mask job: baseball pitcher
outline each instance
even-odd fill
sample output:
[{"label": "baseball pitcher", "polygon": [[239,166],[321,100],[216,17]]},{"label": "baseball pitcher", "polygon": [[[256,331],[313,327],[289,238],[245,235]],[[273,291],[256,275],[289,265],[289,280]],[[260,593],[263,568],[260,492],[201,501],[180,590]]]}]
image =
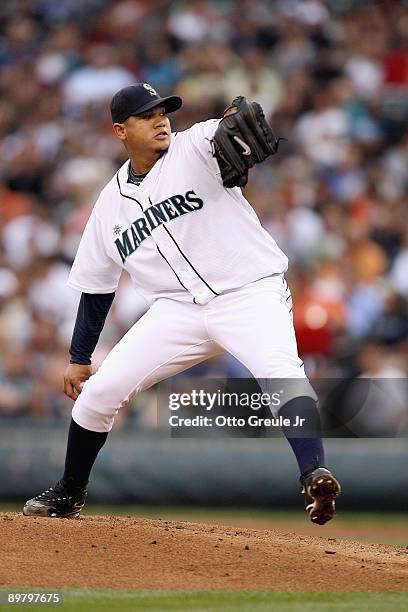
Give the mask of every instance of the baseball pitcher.
[{"label": "baseball pitcher", "polygon": [[[64,474],[57,484],[26,502],[23,512],[28,516],[76,517],[84,506],[91,469],[121,407],[137,393],[204,360],[227,351],[243,364],[263,386],[273,379],[291,380],[283,405],[270,409],[292,422],[302,417],[316,433],[311,437],[299,438],[291,425],[282,428],[296,456],[307,511],[312,522],[322,525],[333,517],[340,484],[325,465],[316,395],[308,380],[298,354],[292,318],[292,299],[284,276],[289,260],[262,225],[240,188],[246,184],[250,168],[276,152],[278,143],[258,103],[237,97],[221,118],[201,122],[182,132],[171,133],[169,114],[181,108],[182,100],[178,96],[161,97],[149,84],[139,83],[116,92],[111,102],[112,128],[125,147],[129,158],[101,191],[85,229],[69,277],[68,285],[82,292],[70,350],[70,362],[64,375],[65,393],[75,401],[70,424]],[[124,269],[150,305],[149,309],[112,349],[97,372],[92,374],[91,359]]]}]

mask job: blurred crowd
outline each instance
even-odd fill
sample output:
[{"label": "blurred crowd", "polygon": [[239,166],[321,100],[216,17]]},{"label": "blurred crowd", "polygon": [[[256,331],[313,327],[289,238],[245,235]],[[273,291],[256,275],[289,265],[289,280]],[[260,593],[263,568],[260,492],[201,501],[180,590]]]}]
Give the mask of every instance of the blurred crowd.
[{"label": "blurred crowd", "polygon": [[[236,95],[245,95],[260,102],[276,133],[287,138],[276,156],[252,170],[245,193],[264,225],[291,260],[287,278],[292,291],[298,344],[310,377],[407,377],[408,229],[407,225],[408,147],[408,2],[345,0],[193,0],[186,2],[155,0],[10,0],[0,4],[0,415],[67,418],[72,402],[62,395],[62,374],[68,361],[68,352],[79,296],[65,284],[85,224],[98,193],[125,158],[124,150],[113,134],[107,105],[114,91],[137,81],[149,82],[162,95],[177,93],[185,100],[182,110],[170,117],[173,129],[182,130],[199,121],[219,116]],[[95,354],[96,366],[146,307],[124,277]],[[243,374],[241,366],[230,358],[199,367],[201,373]]]}]

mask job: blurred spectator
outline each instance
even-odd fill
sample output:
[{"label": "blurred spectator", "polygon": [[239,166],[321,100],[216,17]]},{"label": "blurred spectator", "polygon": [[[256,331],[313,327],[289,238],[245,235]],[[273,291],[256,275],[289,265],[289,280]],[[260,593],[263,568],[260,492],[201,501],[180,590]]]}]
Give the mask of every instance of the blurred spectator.
[{"label": "blurred spectator", "polygon": [[116,64],[117,54],[113,46],[99,44],[90,46],[84,55],[83,59],[85,62],[84,66],[75,69],[67,78],[64,85],[64,90],[65,100],[68,106],[79,106],[92,103],[104,102],[107,103],[116,91],[135,82],[136,76],[126,69]]},{"label": "blurred spectator", "polygon": [[332,88],[318,89],[313,92],[312,109],[301,115],[295,125],[295,133],[305,154],[315,162],[324,166],[331,167],[341,164],[344,160],[348,152],[349,130],[346,113],[337,103],[334,97]]}]

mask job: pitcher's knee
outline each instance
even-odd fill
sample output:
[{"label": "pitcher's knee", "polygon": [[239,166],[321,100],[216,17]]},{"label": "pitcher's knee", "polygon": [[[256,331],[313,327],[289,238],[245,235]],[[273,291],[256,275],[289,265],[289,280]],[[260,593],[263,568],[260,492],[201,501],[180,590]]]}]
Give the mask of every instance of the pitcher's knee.
[{"label": "pitcher's knee", "polygon": [[258,361],[255,367],[256,371],[255,376],[258,378],[283,379],[288,378],[306,378],[303,362],[297,355],[282,355],[280,352],[276,354],[271,354],[266,358]]},{"label": "pitcher's knee", "polygon": [[88,406],[81,404],[78,399],[74,405],[72,412],[72,417],[75,422],[82,427],[88,430],[101,433],[109,432],[113,428],[114,418],[117,411],[116,409],[113,414],[114,415],[104,414]]},{"label": "pitcher's knee", "polygon": [[114,419],[118,411],[129,399],[130,395],[129,391],[122,389],[120,385],[112,384],[103,376],[97,371],[85,384],[81,393],[75,402],[72,413],[73,419],[80,425],[85,428],[93,431],[102,432],[110,431],[113,425]]}]

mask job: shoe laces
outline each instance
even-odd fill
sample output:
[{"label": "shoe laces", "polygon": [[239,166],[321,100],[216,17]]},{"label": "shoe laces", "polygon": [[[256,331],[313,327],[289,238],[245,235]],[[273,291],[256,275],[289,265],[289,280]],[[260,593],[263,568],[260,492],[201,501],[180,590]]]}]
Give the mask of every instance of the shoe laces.
[{"label": "shoe laces", "polygon": [[59,501],[64,500],[69,498],[68,493],[65,484],[61,480],[56,483],[55,487],[51,487],[37,496],[36,495],[36,499],[40,501]]}]

